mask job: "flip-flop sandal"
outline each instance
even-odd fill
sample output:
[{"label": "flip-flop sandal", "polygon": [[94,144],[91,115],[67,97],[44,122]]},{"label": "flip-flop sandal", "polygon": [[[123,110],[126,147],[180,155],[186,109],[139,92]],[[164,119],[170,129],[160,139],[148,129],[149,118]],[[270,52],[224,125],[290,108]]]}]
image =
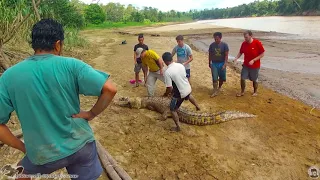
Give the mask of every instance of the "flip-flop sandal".
[{"label": "flip-flop sandal", "polygon": [[252,96],[253,97],[255,97],[259,95],[257,93],[253,93]]},{"label": "flip-flop sandal", "polygon": [[244,93],[239,93],[235,96],[237,97],[241,97],[244,96]]}]

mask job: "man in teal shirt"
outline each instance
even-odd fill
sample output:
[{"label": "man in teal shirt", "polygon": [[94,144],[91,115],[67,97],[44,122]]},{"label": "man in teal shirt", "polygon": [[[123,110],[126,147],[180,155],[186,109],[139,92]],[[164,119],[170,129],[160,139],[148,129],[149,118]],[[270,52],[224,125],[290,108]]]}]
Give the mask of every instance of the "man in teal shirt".
[{"label": "man in teal shirt", "polygon": [[[11,67],[0,77],[0,141],[25,153],[25,156],[19,164],[23,166],[24,170],[24,174],[48,174],[65,167],[69,174],[79,175],[79,179],[96,179],[101,175],[102,170],[97,153],[94,136],[88,121],[90,121],[106,109],[111,102],[117,91],[115,86],[110,82],[108,74],[94,69],[87,64],[77,59],[60,56],[63,46],[64,34],[62,25],[55,21],[50,19],[43,19],[34,25],[32,31],[32,48],[36,51],[34,55]],[[24,137],[24,143],[13,135],[5,124],[7,123],[13,111],[16,111],[18,117],[21,124]],[[91,110],[87,111],[80,111],[79,93],[89,96],[99,96],[98,100]]]}]

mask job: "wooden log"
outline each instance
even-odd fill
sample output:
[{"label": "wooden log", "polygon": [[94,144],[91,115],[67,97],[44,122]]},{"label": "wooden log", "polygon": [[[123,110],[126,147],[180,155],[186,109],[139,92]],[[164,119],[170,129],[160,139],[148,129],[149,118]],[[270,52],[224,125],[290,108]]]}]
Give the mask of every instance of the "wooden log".
[{"label": "wooden log", "polygon": [[119,166],[116,161],[110,154],[106,149],[105,152],[110,162],[119,175],[123,180],[132,180],[132,178],[128,175],[126,171]]},{"label": "wooden log", "polygon": [[[17,138],[21,138],[23,136],[22,131],[23,130],[19,129],[15,131],[14,130],[13,135],[16,136]],[[0,145],[1,147],[4,143],[0,141]]]},{"label": "wooden log", "polygon": [[96,140],[97,149],[100,160],[102,165],[107,172],[107,173],[112,180],[122,180],[113,167],[109,160],[107,156],[106,151],[103,147],[99,142],[99,141]]}]

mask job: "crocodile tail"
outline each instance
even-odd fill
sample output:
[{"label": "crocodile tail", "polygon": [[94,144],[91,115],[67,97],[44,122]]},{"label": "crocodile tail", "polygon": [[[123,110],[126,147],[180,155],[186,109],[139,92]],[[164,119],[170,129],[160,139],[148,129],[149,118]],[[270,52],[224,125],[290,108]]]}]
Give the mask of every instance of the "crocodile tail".
[{"label": "crocodile tail", "polygon": [[253,118],[257,116],[255,115],[246,113],[237,111],[226,111],[216,115],[216,122],[219,123],[220,123],[233,120],[247,118]]}]

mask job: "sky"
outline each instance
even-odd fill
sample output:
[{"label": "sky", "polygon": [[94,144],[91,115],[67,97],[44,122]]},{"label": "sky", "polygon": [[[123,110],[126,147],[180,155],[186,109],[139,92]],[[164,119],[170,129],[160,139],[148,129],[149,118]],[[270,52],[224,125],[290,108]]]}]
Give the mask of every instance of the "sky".
[{"label": "sky", "polygon": [[[247,3],[253,2],[255,0],[100,0],[99,3],[106,4],[110,2],[118,3],[126,5],[131,4],[135,6],[136,7],[143,8],[144,6],[149,7],[153,7],[158,9],[162,11],[169,11],[173,9],[173,10],[180,11],[188,11],[191,9],[196,9],[200,10],[203,9],[220,8],[231,7]],[[88,4],[92,2],[96,2],[99,0],[80,0]]]}]

